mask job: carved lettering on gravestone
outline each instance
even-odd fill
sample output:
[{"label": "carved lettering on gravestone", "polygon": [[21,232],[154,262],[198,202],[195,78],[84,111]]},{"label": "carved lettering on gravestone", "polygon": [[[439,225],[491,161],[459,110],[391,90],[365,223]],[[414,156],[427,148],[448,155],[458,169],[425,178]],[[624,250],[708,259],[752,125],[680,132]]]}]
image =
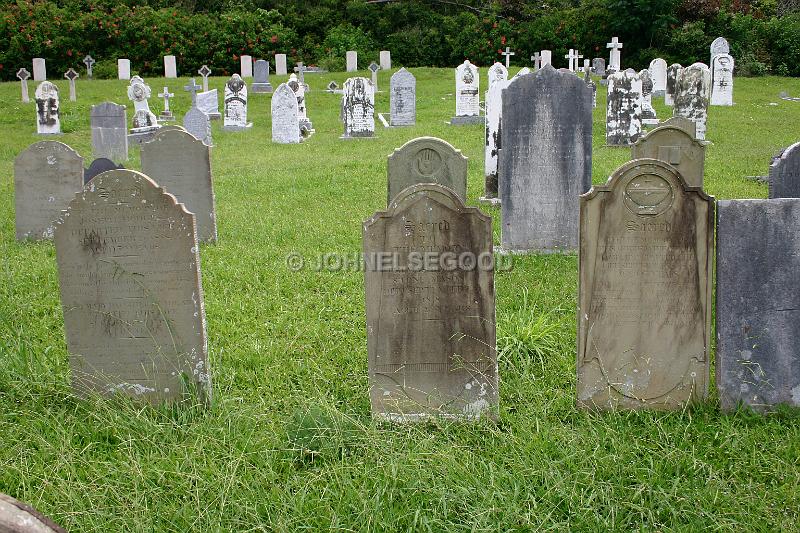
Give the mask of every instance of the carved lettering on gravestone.
[{"label": "carved lettering on gravestone", "polygon": [[689,187],[674,168],[658,160],[638,159],[621,166],[604,185],[596,186],[581,198],[577,375],[577,402],[579,407],[590,409],[680,409],[688,403],[705,399],[708,390],[714,229],[714,200],[697,187]]},{"label": "carved lettering on gravestone", "polygon": [[57,86],[50,82],[45,81],[40,83],[35,92],[35,100],[37,108],[37,133],[41,135],[56,135],[61,134],[60,121],[60,105],[59,94]]},{"label": "carved lettering on gravestone", "polygon": [[606,144],[612,146],[621,146],[630,145],[636,142],[642,133],[642,81],[631,68],[621,72],[612,73],[608,78],[608,90],[606,120]]},{"label": "carved lettering on gravestone", "polygon": [[300,124],[298,114],[298,106],[296,97],[294,91],[285,83],[281,83],[273,94],[271,102],[272,134],[272,141],[278,143],[287,144],[300,143],[302,139],[300,131]]},{"label": "carved lettering on gravestone", "polygon": [[224,129],[230,131],[240,131],[252,127],[252,123],[247,122],[248,93],[246,84],[239,75],[235,74],[228,80],[225,87],[224,102]]},{"label": "carved lettering on gravestone", "polygon": [[498,62],[495,62],[488,70],[488,84],[490,89],[497,82],[504,81],[508,81],[508,69]]},{"label": "carved lettering on gravestone", "polygon": [[[499,399],[495,323],[495,301],[492,258],[492,219],[473,207],[466,207],[453,190],[435,184],[421,184],[406,189],[393,199],[387,211],[378,212],[363,224],[364,250],[368,263],[365,277],[370,394],[373,417],[396,421],[418,421],[433,417],[476,419],[482,416],[495,417]],[[439,269],[429,264],[417,265],[416,257],[425,253],[438,252],[447,268]],[[475,257],[476,266],[464,259]]]},{"label": "carved lettering on gravestone", "polygon": [[479,116],[480,112],[479,105],[479,76],[478,69],[467,60],[455,69],[456,79],[456,117]]},{"label": "carved lettering on gravestone", "polygon": [[410,126],[416,124],[416,80],[414,76],[403,67],[391,76],[390,81],[390,122],[391,126]]},{"label": "carved lettering on gravestone", "polygon": [[722,410],[734,410],[740,402],[758,411],[771,411],[778,403],[800,408],[800,275],[800,198],[784,199],[719,201],[718,208],[716,315],[717,333],[716,358],[716,382]]},{"label": "carved lettering on gravestone", "polygon": [[591,91],[581,79],[565,69],[558,71],[548,65],[533,74],[514,79],[503,93],[502,129],[503,146],[500,152],[499,171],[499,190],[503,207],[501,233],[503,248],[510,251],[557,251],[578,249],[578,196],[591,187],[592,134]]},{"label": "carved lettering on gravestone", "polygon": [[76,192],[81,190],[83,183],[83,159],[71,148],[65,144],[53,141],[42,141],[31,145],[16,157],[14,164],[14,192],[16,227],[16,236],[17,240],[30,239],[38,240],[52,238],[53,224]]},{"label": "carved lettering on gravestone", "polygon": [[484,175],[485,187],[483,199],[490,201],[498,197],[498,166],[499,152],[502,147],[501,135],[502,123],[502,95],[504,90],[510,82],[502,79],[494,82],[486,93],[485,98],[485,135],[484,158]]},{"label": "carved lettering on gravestone", "polygon": [[637,73],[642,84],[642,90],[641,105],[642,111],[641,116],[643,125],[655,125],[659,123],[655,110],[652,105],[653,82],[649,70],[644,69]]},{"label": "carved lettering on gravestone", "polygon": [[210,161],[210,148],[188,132],[174,130],[161,132],[151,141],[142,145],[141,154],[141,171],[172,194],[196,216],[198,238],[202,241],[216,241],[217,235],[213,182]]},{"label": "carved lettering on gravestone", "polygon": [[676,168],[688,186],[703,188],[704,175],[705,145],[697,141],[689,131],[677,125],[665,123],[638,140],[632,148],[632,159],[650,158],[662,161]]},{"label": "carved lettering on gravestone", "polygon": [[202,400],[209,401],[211,393],[197,235],[193,215],[171,195],[143,174],[129,170],[113,170],[96,177],[73,200],[56,225],[55,242],[65,329],[74,391],[80,396],[96,393],[103,395],[123,394],[153,403],[181,399],[194,393]]},{"label": "carved lettering on gravestone", "polygon": [[772,161],[769,171],[769,198],[800,198],[800,143],[795,143],[782,151],[782,153]]},{"label": "carved lettering on gravestone", "polygon": [[126,106],[116,104],[112,102],[105,102],[91,107],[90,117],[92,140],[92,153],[95,158],[106,158],[118,162],[128,161],[127,119]]},{"label": "carved lettering on gravestone", "polygon": [[719,106],[729,106],[733,105],[733,79],[734,61],[733,57],[728,54],[721,53],[714,56],[712,64],[712,88],[710,105]]},{"label": "carved lettering on gravestone", "polygon": [[342,138],[365,137],[374,137],[375,126],[374,117],[374,94],[373,87],[368,79],[361,77],[346,79],[343,87],[342,104],[342,115],[344,126],[344,133]]},{"label": "carved lettering on gravestone", "polygon": [[677,80],[683,68],[680,64],[675,63],[669,66],[667,70],[666,85],[664,99],[665,106],[674,106],[674,99],[676,88]]},{"label": "carved lettering on gravestone", "polygon": [[667,65],[665,60],[661,58],[656,58],[649,64],[649,70],[653,84],[653,96],[661,96],[665,95],[667,74]]},{"label": "carved lettering on gravestone", "polygon": [[468,159],[461,152],[445,141],[432,137],[420,137],[407,142],[401,147],[394,150],[387,160],[388,185],[387,190],[387,205],[403,190],[413,185],[424,183],[434,183],[447,187],[455,192],[462,201],[466,201],[467,187],[467,169]]},{"label": "carved lettering on gravestone", "polygon": [[696,63],[682,70],[676,82],[673,113],[674,116],[681,116],[695,122],[697,127],[697,140],[705,140],[707,115],[711,87],[711,76],[708,67],[701,63]]}]

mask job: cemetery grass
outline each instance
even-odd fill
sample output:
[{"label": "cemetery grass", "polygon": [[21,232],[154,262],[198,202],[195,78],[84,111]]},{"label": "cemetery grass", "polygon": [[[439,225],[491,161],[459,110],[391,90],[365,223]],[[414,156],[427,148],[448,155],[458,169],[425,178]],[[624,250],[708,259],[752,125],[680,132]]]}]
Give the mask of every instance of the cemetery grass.
[{"label": "cemetery grass", "polygon": [[[369,412],[363,273],[288,271],[284,258],[293,251],[311,260],[324,253],[356,254],[361,248],[361,222],[386,204],[386,155],[415,136],[432,135],[449,141],[469,157],[469,203],[474,205],[483,188],[483,127],[444,125],[455,110],[451,69],[412,69],[418,80],[417,127],[389,130],[378,126],[377,140],[339,141],[338,96],[322,91],[331,78],[342,84],[345,74],[309,75],[308,111],[318,133],[299,146],[270,143],[269,95],[251,95],[249,117],[255,128],[245,133],[224,133],[215,121],[212,157],[220,243],[200,247],[215,400],[208,410],[193,404],[153,408],[122,400],[77,400],[71,396],[54,250],[51,243],[17,243],[14,239],[13,159],[35,140],[34,104],[20,104],[18,83],[0,84],[1,123],[5,134],[0,142],[0,491],[30,503],[73,531],[427,531],[586,530],[795,530],[800,522],[800,416],[789,409],[765,418],[743,412],[721,415],[714,392],[706,404],[680,412],[589,414],[574,408],[575,382],[577,260],[574,255],[517,257],[512,271],[496,275],[498,345],[501,375],[500,421],[472,424],[440,422],[417,426],[382,426],[371,421]],[[777,99],[778,92],[800,93],[800,80],[785,78],[736,79],[735,107],[710,109],[706,189],[719,199],[767,197],[767,187],[744,177],[765,174],[773,152],[796,141],[800,104]],[[67,81],[57,81],[62,95],[62,138],[90,162],[89,106],[108,99],[125,104],[125,82],[80,80],[77,103],[66,102]],[[604,147],[604,87],[600,87],[598,108],[594,113],[593,181],[600,184],[629,156],[629,150]],[[188,95],[176,90],[176,116],[188,110]],[[492,208],[495,242],[499,242],[499,211]],[[377,96],[377,108],[388,112],[388,92]],[[126,166],[138,169],[138,147]],[[380,73],[380,87],[388,88],[388,73]],[[212,87],[223,89],[223,78],[211,78]],[[662,120],[668,108],[653,100]],[[164,80],[149,80],[155,90]],[[177,90],[185,78],[170,83]]]}]

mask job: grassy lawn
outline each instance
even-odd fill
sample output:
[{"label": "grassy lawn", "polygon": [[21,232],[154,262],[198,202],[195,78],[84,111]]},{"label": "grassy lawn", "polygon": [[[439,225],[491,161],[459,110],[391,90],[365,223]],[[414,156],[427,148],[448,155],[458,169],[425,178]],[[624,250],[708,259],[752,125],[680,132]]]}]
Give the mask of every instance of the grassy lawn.
[{"label": "grassy lawn", "polygon": [[[225,133],[215,121],[212,156],[220,243],[201,247],[201,257],[215,400],[208,411],[192,406],[149,408],[122,400],[79,401],[72,398],[53,244],[14,241],[13,159],[35,141],[35,104],[20,104],[18,83],[0,83],[0,310],[0,491],[28,502],[73,531],[493,531],[548,529],[571,530],[799,530],[800,524],[800,416],[789,411],[770,417],[719,414],[715,393],[705,405],[685,412],[587,414],[574,409],[575,381],[577,258],[567,255],[519,257],[513,270],[496,275],[501,394],[500,422],[475,424],[443,423],[410,427],[374,425],[369,412],[363,274],[356,272],[289,272],[284,259],[292,251],[313,259],[326,252],[355,253],[361,250],[361,222],[386,204],[386,156],[413,137],[428,135],[445,139],[469,157],[468,201],[474,205],[483,190],[483,126],[452,127],[445,124],[455,110],[453,69],[411,69],[417,78],[417,126],[377,130],[377,140],[340,141],[339,98],[322,90],[332,78],[342,85],[345,74],[309,75],[308,114],[318,132],[302,145],[271,144],[269,95],[250,94],[251,132]],[[779,91],[800,95],[798,78],[736,79],[733,108],[710,108],[705,189],[719,199],[766,197],[768,186],[744,179],[750,175],[765,175],[773,152],[799,140],[800,103],[778,100]],[[62,95],[62,140],[91,162],[89,106],[108,99],[128,105],[125,81],[79,81],[77,103],[67,102],[67,80],[57,81]],[[601,183],[631,155],[628,149],[605,148],[605,88],[600,86],[594,118],[593,182]],[[175,114],[182,117],[189,105],[185,79],[170,80]],[[388,113],[389,73],[381,73],[377,109]],[[128,168],[139,169],[139,149],[132,148]],[[653,99],[660,119],[669,116],[662,99]],[[483,208],[492,215],[499,244],[499,209]],[[166,80],[148,80],[155,96]],[[224,78],[211,78],[211,85],[223,91]],[[151,106],[159,113],[161,99],[151,98]]]}]

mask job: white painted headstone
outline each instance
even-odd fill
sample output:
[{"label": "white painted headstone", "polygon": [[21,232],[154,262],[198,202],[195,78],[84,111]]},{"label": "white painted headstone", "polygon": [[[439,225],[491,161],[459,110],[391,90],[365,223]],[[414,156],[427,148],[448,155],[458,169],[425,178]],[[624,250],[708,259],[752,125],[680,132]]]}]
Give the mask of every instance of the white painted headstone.
[{"label": "white painted headstone", "polygon": [[653,85],[653,96],[662,96],[665,94],[667,73],[667,64],[665,60],[661,58],[657,58],[650,62],[649,69]]},{"label": "white painted headstone", "polygon": [[346,72],[353,72],[357,71],[357,51],[346,51]]},{"label": "white painted headstone", "polygon": [[711,105],[718,106],[729,106],[733,105],[733,81],[734,59],[730,54],[720,53],[714,56],[712,64],[712,84]]},{"label": "white painted headstone", "polygon": [[163,57],[164,61],[164,66],[165,78],[171,78],[173,79],[178,77],[177,73],[176,58],[174,55],[167,55]]},{"label": "white painted headstone", "polygon": [[287,75],[287,58],[286,54],[275,54],[275,74],[279,76],[283,76]]},{"label": "white painted headstone", "polygon": [[159,128],[156,116],[150,110],[148,100],[151,95],[151,90],[141,77],[135,76],[131,79],[127,93],[129,98],[134,104],[133,128],[131,129],[131,133],[143,133],[155,130]]},{"label": "white painted headstone", "polygon": [[493,86],[495,82],[500,81],[506,81],[508,78],[508,70],[502,63],[496,62],[488,69],[488,79],[489,89]]},{"label": "white painted headstone", "polygon": [[239,75],[235,74],[226,83],[224,95],[224,129],[227,131],[239,131],[252,127],[252,123],[247,122],[248,93],[246,84]]},{"label": "white painted headstone", "polygon": [[608,76],[608,91],[606,121],[606,143],[610,146],[626,146],[634,144],[642,134],[642,109],[641,105],[642,91],[642,81],[633,69],[628,69],[622,72],[615,72]]},{"label": "white painted headstone", "polygon": [[240,58],[240,78],[251,78],[253,74],[253,63],[251,55],[242,55]]},{"label": "white painted headstone", "polygon": [[456,97],[456,113],[454,118],[451,123],[459,123],[459,117],[477,117],[480,115],[479,98],[479,75],[477,67],[471,64],[469,60],[465,60],[461,65],[455,69]]},{"label": "white painted headstone", "polygon": [[370,81],[362,77],[354,77],[346,80],[343,87],[342,106],[342,117],[344,125],[344,134],[341,138],[373,137],[375,132],[374,111],[374,89]]},{"label": "white painted headstone", "polygon": [[382,70],[391,70],[391,55],[390,51],[383,50],[385,51],[380,51],[379,58],[380,66]]},{"label": "white painted headstone", "polygon": [[728,41],[723,37],[717,37],[710,46],[710,63],[708,64],[713,64],[714,57],[718,54],[729,54],[730,50]]},{"label": "white painted headstone", "polygon": [[490,85],[485,95],[485,157],[484,166],[485,188],[484,199],[490,201],[498,197],[498,163],[501,133],[502,99],[503,90],[509,85],[510,81],[503,79],[495,80],[492,84],[490,76]]},{"label": "white painted headstone", "polygon": [[288,87],[295,93],[298,106],[298,118],[301,131],[309,132],[313,131],[313,126],[307,115],[305,95],[306,86],[298,78],[296,74],[292,73],[287,82]]},{"label": "white painted headstone", "polygon": [[33,75],[34,81],[46,81],[47,77],[46,72],[46,63],[45,59],[41,58],[33,58]]},{"label": "white painted headstone", "polygon": [[609,68],[618,71],[621,69],[621,53],[620,51],[624,44],[619,41],[618,37],[613,37],[610,43],[607,43],[607,48],[611,49],[610,51]]},{"label": "white painted headstone", "polygon": [[130,67],[130,59],[118,59],[117,63],[118,65],[118,79],[123,80],[131,80]]},{"label": "white painted headstone", "polygon": [[546,65],[552,65],[552,51],[550,50],[542,50],[541,53],[541,63],[539,68],[542,68]]},{"label": "white painted headstone", "polygon": [[57,86],[52,83],[47,81],[43,81],[38,86],[35,92],[35,97],[37,109],[37,133],[41,135],[56,135],[61,134],[60,123],[60,105],[59,94]]}]

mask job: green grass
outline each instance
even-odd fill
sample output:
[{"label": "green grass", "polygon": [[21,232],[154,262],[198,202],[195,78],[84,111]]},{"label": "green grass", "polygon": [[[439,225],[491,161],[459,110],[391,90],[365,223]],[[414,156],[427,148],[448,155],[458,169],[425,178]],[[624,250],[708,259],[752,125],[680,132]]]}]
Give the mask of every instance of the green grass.
[{"label": "green grass", "polygon": [[[587,414],[574,409],[577,263],[575,255],[517,257],[514,270],[496,275],[501,387],[500,422],[470,425],[444,422],[413,427],[380,426],[371,422],[368,396],[363,274],[290,272],[283,260],[293,250],[311,258],[326,252],[355,253],[361,249],[361,221],[385,206],[387,154],[411,138],[428,134],[447,140],[470,157],[468,197],[473,205],[483,189],[482,127],[445,126],[454,109],[452,69],[413,69],[418,81],[417,127],[379,131],[375,140],[340,141],[339,97],[322,91],[331,78],[342,84],[345,74],[309,75],[308,112],[318,133],[301,145],[274,145],[270,143],[269,95],[251,95],[249,117],[255,128],[246,133],[224,133],[215,121],[213,160],[220,243],[202,247],[201,256],[215,399],[210,410],[189,406],[150,408],[122,400],[72,399],[54,253],[51,243],[17,243],[14,239],[13,159],[35,140],[35,106],[20,104],[18,83],[0,84],[0,324],[0,491],[29,502],[73,531],[375,531],[640,530],[797,530],[800,516],[800,417],[790,411],[766,418],[744,414],[722,415],[714,394],[705,405],[684,412]],[[800,95],[800,80],[786,78],[736,79],[734,107],[709,110],[706,190],[718,198],[765,198],[768,188],[744,177],[766,173],[773,152],[797,140],[800,103],[778,100],[780,90]],[[89,106],[108,99],[127,104],[124,82],[78,80],[79,103],[62,102],[63,141],[90,160]],[[594,114],[594,182],[601,183],[629,157],[629,150],[604,147],[604,90]],[[171,80],[176,114],[181,117],[189,106],[183,80]],[[388,92],[377,96],[377,108],[388,112]],[[128,167],[139,169],[138,149],[133,148]],[[499,241],[498,209],[489,209]],[[669,115],[659,99],[655,105],[661,119]],[[155,95],[165,80],[149,80]],[[381,88],[388,88],[388,73],[380,73]],[[223,78],[212,78],[212,87],[223,88]],[[58,82],[62,95],[68,94],[66,80]]]}]

